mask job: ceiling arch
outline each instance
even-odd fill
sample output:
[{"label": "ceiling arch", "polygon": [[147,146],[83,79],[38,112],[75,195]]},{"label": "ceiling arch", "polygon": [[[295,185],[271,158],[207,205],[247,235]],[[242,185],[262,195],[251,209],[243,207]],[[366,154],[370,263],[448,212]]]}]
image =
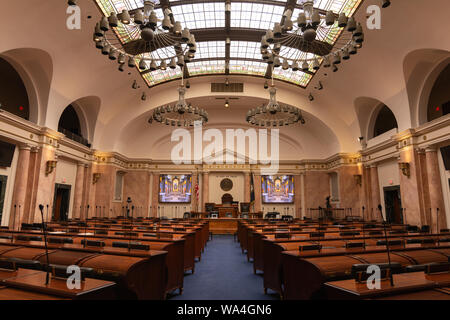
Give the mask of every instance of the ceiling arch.
[{"label": "ceiling arch", "polygon": [[[280,133],[280,158],[286,160],[310,159],[325,158],[331,154],[340,152],[340,145],[338,139],[331,129],[320,120],[306,111],[301,110],[306,122],[305,126],[298,124],[293,126],[278,128]],[[148,124],[148,120],[151,115],[151,109],[129,122],[122,130],[117,138],[118,144],[114,147],[120,152],[136,158],[148,158],[162,160],[170,160],[170,151],[177,142],[171,143],[171,134],[175,128],[157,123]],[[230,109],[225,109],[223,100],[216,100],[210,97],[200,97],[189,100],[195,105],[209,106],[210,122],[202,128],[203,133],[209,129],[216,129],[221,131],[225,148],[226,129],[240,129],[244,130],[253,129],[258,133],[258,129],[249,125],[245,122],[245,115],[249,105],[259,106],[263,103],[267,103],[266,99],[255,97],[240,97],[238,101],[232,99]],[[266,131],[269,133],[268,141],[270,141],[270,129]],[[248,144],[246,152],[248,156]]]}]

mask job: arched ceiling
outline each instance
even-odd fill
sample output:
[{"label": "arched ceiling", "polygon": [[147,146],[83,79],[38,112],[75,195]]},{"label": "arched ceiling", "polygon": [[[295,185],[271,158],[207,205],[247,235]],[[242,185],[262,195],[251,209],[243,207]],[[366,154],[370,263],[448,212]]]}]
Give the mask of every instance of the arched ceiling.
[{"label": "arched ceiling", "polygon": [[[28,1],[13,1],[7,4],[9,12],[17,14],[7,14],[2,19],[0,54],[17,63],[19,68],[28,76],[39,100],[38,124],[57,130],[59,117],[66,106],[84,97],[98,97],[99,107],[98,116],[92,118],[87,114],[90,123],[93,149],[122,152],[128,148],[127,142],[132,141],[132,132],[136,133],[135,138],[140,140],[140,134],[170,137],[170,130],[155,126],[145,126],[147,117],[153,108],[175,102],[179,81],[173,81],[149,88],[136,70],[122,73],[117,70],[117,62],[112,62],[99,53],[92,41],[92,33],[102,14],[94,0],[78,0],[81,11],[81,30],[69,30],[66,26],[67,17],[67,1],[44,1],[30,10]],[[306,90],[294,85],[276,80],[279,101],[299,108],[322,123],[332,134],[318,140],[335,135],[339,152],[357,152],[361,147],[357,139],[366,132],[365,121],[360,121],[354,102],[360,96],[381,101],[391,109],[398,121],[400,131],[416,126],[411,115],[412,108],[411,91],[421,92],[424,80],[445,57],[439,54],[439,59],[430,59],[430,65],[422,71],[423,59],[419,57],[409,60],[404,67],[405,58],[412,52],[423,49],[437,49],[447,54],[450,50],[450,35],[443,26],[447,20],[449,0],[433,0],[433,8],[424,0],[395,0],[389,8],[382,10],[382,29],[369,31],[364,24],[366,39],[363,48],[335,73],[323,68],[318,71]],[[268,99],[268,92],[262,88],[266,79],[232,74],[196,77],[190,79],[191,87],[186,95],[187,100],[221,96],[225,94],[211,92],[210,82],[224,82],[227,77],[232,82],[242,82],[246,85],[242,94],[229,94],[252,98]],[[246,125],[239,115],[222,120],[223,115],[212,106],[204,105],[210,115],[211,123],[220,122]],[[304,144],[303,139],[320,134],[321,130],[306,126],[306,132],[292,132],[285,128],[280,133]],[[380,5],[381,0],[364,0],[355,15],[357,20],[364,21],[367,7],[374,4]],[[129,129],[140,119],[144,122],[140,132]],[[135,91],[130,87],[135,79],[141,88]],[[323,90],[315,90],[319,80],[323,83]],[[241,108],[254,108],[253,103],[249,103]],[[307,99],[310,92],[314,97],[314,102]],[[143,93],[147,95],[147,101],[140,100]],[[411,21],[426,22],[426,27],[421,23],[411,23]],[[17,54],[23,48],[30,48],[25,52]],[[300,157],[310,158],[307,152]],[[179,3],[187,3],[191,0],[183,0]],[[44,74],[47,81],[41,80]],[[331,150],[324,147],[325,153]],[[17,24],[19,12],[21,17]],[[43,54],[36,54],[37,50]]]},{"label": "arched ceiling", "polygon": [[[280,159],[287,160],[296,160],[306,158],[322,159],[339,152],[341,148],[338,139],[330,128],[312,114],[302,111],[306,123],[303,125],[299,123],[291,126],[280,128]],[[174,128],[154,122],[150,125],[148,121],[152,112],[146,112],[131,121],[120,134],[120,143],[115,147],[128,156],[134,158],[145,158],[166,160],[170,158],[171,149],[177,142],[171,142],[171,135]],[[241,129],[245,130],[256,129],[245,122],[245,117],[249,107],[262,105],[268,101],[264,98],[239,96],[234,95],[230,100],[229,96],[217,97],[203,97],[188,99],[191,104],[207,109],[210,114],[214,115],[208,123],[203,127],[203,131],[210,129],[219,129],[223,136],[224,149],[226,145],[226,129]],[[230,105],[229,109],[224,107],[225,102],[228,98]],[[272,131],[268,130],[269,137]],[[204,147],[209,143],[204,142]],[[248,142],[246,151],[248,152]]]},{"label": "arched ceiling", "polygon": [[[139,72],[149,87],[181,78],[184,71],[184,78],[212,74],[231,75],[235,74],[271,78],[273,69],[263,61],[260,49],[261,38],[267,30],[273,28],[274,24],[283,22],[283,13],[288,9],[293,11],[292,20],[296,20],[303,7],[301,0],[228,0],[228,7],[225,0],[190,0],[186,1],[174,0],[151,0],[156,4],[155,11],[159,20],[163,19],[165,10],[170,10],[173,15],[173,21],[180,21],[183,28],[188,27],[197,40],[197,52],[194,59],[183,70],[179,67],[173,69],[149,71],[150,63],[146,63],[148,68]],[[141,39],[138,27],[133,23],[126,25],[119,23],[118,27],[113,29],[117,39],[113,44],[139,59],[143,57],[154,60],[167,59],[176,55],[175,47],[161,45],[162,48],[150,52],[146,42]],[[325,54],[329,52],[338,39],[339,34],[335,33],[336,29],[327,27],[323,24],[321,30],[317,36],[316,45],[307,45],[300,41],[282,47],[280,52],[300,51],[303,58],[310,59],[317,56],[327,48]],[[124,9],[129,11],[131,15],[138,10],[143,10],[144,0],[95,0],[103,15],[108,17],[112,13],[120,14]],[[348,16],[352,16],[363,0],[316,0],[314,5],[323,15],[330,9],[336,14],[344,13]],[[273,78],[306,88],[316,73],[311,67],[308,72],[287,70],[278,68],[273,71]]]}]

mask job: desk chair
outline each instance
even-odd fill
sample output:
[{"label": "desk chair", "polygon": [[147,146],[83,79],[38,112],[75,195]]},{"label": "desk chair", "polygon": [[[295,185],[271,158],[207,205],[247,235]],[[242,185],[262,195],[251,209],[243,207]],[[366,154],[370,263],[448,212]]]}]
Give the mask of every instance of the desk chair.
[{"label": "desk chair", "polygon": [[190,219],[191,218],[191,214],[189,212],[185,212],[183,215],[183,219]]}]

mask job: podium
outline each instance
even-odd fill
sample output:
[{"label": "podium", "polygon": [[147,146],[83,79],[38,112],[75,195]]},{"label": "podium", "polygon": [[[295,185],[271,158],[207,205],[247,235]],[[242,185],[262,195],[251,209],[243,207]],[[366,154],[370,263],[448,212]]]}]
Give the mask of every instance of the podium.
[{"label": "podium", "polygon": [[238,218],[239,212],[239,210],[238,205],[223,204],[221,205],[216,205],[216,210],[217,210],[219,214],[219,218]]}]

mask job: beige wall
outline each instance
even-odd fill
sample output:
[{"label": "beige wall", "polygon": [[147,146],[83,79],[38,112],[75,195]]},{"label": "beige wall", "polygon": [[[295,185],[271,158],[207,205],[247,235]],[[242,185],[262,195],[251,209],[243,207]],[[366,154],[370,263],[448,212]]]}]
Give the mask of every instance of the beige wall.
[{"label": "beige wall", "polygon": [[[378,164],[378,171],[380,194],[381,204],[383,208],[383,214],[385,217],[385,210],[384,189],[385,187],[396,186],[400,186],[400,177],[399,172],[398,163],[397,159],[391,159],[384,162]],[[377,206],[378,204],[374,205]]]},{"label": "beige wall", "polygon": [[57,164],[56,173],[55,184],[62,184],[71,186],[70,195],[70,199],[68,217],[71,218],[73,209],[74,193],[76,180],[77,168],[77,163],[59,159]]},{"label": "beige wall", "polygon": [[[244,185],[245,181],[243,173],[209,173],[209,201],[218,204],[222,203],[222,196],[226,193],[230,193],[233,197],[234,201],[244,202]],[[222,190],[220,186],[220,182],[226,178],[230,179],[233,183],[233,187],[230,191],[226,192]]]}]

